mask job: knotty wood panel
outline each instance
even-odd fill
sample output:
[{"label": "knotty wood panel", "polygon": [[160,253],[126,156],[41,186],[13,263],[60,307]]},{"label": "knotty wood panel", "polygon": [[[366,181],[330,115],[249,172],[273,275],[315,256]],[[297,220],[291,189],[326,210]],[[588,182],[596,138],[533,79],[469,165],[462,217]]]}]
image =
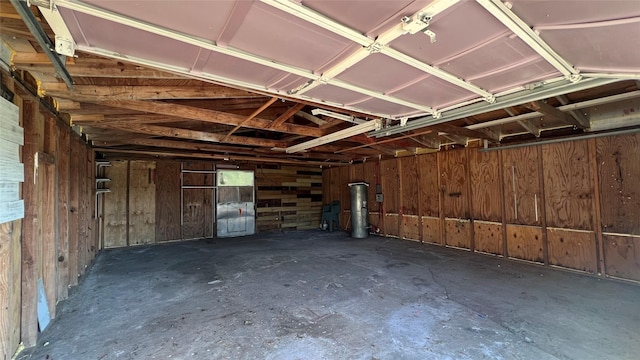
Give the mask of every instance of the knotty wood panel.
[{"label": "knotty wood panel", "polygon": [[381,214],[378,212],[369,212],[368,215],[368,219],[369,223],[371,226],[371,233],[382,234],[378,232],[381,228]]},{"label": "knotty wood panel", "polygon": [[38,257],[39,263],[39,275],[43,280],[46,297],[50,315],[52,319],[56,317],[56,302],[57,288],[56,279],[57,253],[55,215],[55,189],[56,185],[55,180],[55,167],[52,165],[45,165],[41,164],[38,170],[37,181],[38,183],[37,194],[39,205],[38,213],[39,223],[38,239],[40,252]]},{"label": "knotty wood panel", "polygon": [[603,230],[609,232],[640,235],[640,162],[638,154],[640,154],[640,133],[600,138],[596,140],[598,172],[599,176],[602,222]]},{"label": "knotty wood panel", "polygon": [[[331,168],[327,168],[329,169],[324,169],[322,172],[322,186],[323,204],[329,204],[331,201],[329,197],[330,196],[331,186],[331,178],[333,173]],[[256,172],[256,181],[258,177],[257,173]]]},{"label": "knotty wood panel", "polygon": [[81,147],[80,141],[74,137],[70,141],[70,159],[69,198],[69,283],[73,286],[77,285],[78,281],[78,256],[80,236],[80,224],[79,220],[80,208],[80,163],[79,159]]},{"label": "knotty wood panel", "polygon": [[507,235],[507,242],[508,256],[512,258],[544,263],[542,229],[540,227],[528,226],[512,225],[508,224],[506,229]]},{"label": "knotty wood panel", "polygon": [[350,222],[350,211],[351,207],[350,200],[350,189],[348,185],[350,181],[350,170],[348,166],[337,167],[338,185],[338,191],[341,209],[340,216],[340,224],[343,229],[347,227],[347,223]]},{"label": "knotty wood panel", "polygon": [[547,233],[549,250],[549,262],[550,264],[593,273],[597,272],[597,261],[596,252],[595,233],[591,231],[575,231],[560,229],[547,229]]},{"label": "knotty wood panel", "polygon": [[420,173],[420,179],[419,190],[421,194],[420,198],[422,202],[421,207],[422,215],[426,216],[435,217],[439,217],[439,199],[438,174],[437,153],[434,153],[417,156],[417,166]]},{"label": "knotty wood panel", "polygon": [[158,242],[181,239],[180,226],[180,163],[175,161],[161,160],[156,162],[155,180],[156,188],[156,221],[155,237]]},{"label": "knotty wood panel", "polygon": [[127,245],[127,202],[128,180],[128,161],[111,161],[111,166],[104,169],[105,177],[112,180],[107,185],[111,192],[103,194],[104,203],[104,244],[105,248],[123,247]]},{"label": "knotty wood panel", "polygon": [[593,195],[593,190],[590,179],[590,172],[587,141],[574,141],[568,142],[542,145],[543,158],[546,216],[547,226],[562,228],[589,230],[593,229],[592,199]]},{"label": "knotty wood panel", "polygon": [[459,248],[470,249],[471,239],[471,223],[469,220],[455,219],[445,219],[445,244],[448,246],[458,247]]},{"label": "knotty wood panel", "polygon": [[470,212],[468,207],[467,180],[467,160],[466,149],[439,152],[441,168],[440,166],[441,185],[444,192],[443,201],[445,217],[454,218],[469,219]]},{"label": "knotty wood panel", "polygon": [[442,219],[435,217],[429,217],[423,216],[422,219],[423,236],[422,241],[436,244],[443,245],[443,239],[441,235],[441,225]]},{"label": "knotty wood panel", "polygon": [[540,183],[538,173],[538,164],[539,160],[536,146],[527,147],[504,150],[503,155],[504,177],[503,186],[503,191],[505,199],[505,214],[506,222],[511,224],[534,225],[541,225],[541,208],[544,204],[540,194]]},{"label": "knotty wood panel", "polygon": [[607,275],[632,280],[640,281],[640,236],[623,236],[604,234],[605,256],[605,267]]},{"label": "knotty wood panel", "polygon": [[502,221],[502,207],[501,200],[502,196],[501,185],[501,180],[499,174],[499,154],[497,151],[487,152],[480,152],[475,149],[470,149],[470,163],[472,202],[473,206],[472,213],[474,219],[498,222]]},{"label": "knotty wood panel", "polygon": [[[398,159],[400,168],[402,187],[402,206],[401,213],[405,215],[418,215],[418,192],[419,188],[417,168],[417,158],[412,156],[400,158]],[[419,237],[413,238],[418,239]]]},{"label": "knotty wood panel", "polygon": [[0,358],[5,359],[9,359],[13,354],[8,351],[11,346],[10,339],[10,320],[12,316],[10,312],[11,292],[10,288],[12,280],[11,276],[18,276],[21,275],[12,273],[11,241],[13,229],[13,222],[0,223],[0,270],[0,294],[4,295],[0,297]]},{"label": "knotty wood panel", "polygon": [[[398,163],[397,159],[381,160],[380,165],[382,189],[384,197],[383,206],[386,213],[399,214],[399,193]],[[393,230],[385,228],[385,231],[391,231]],[[385,220],[385,227],[387,226],[387,222]],[[397,230],[395,230],[396,234]]]},{"label": "knotty wood panel", "polygon": [[359,163],[349,167],[350,169],[350,182],[361,182],[365,181],[364,172],[364,165],[363,163]]},{"label": "knotty wood panel", "polygon": [[151,161],[130,161],[130,167],[129,190],[129,235],[130,245],[146,244],[155,243],[155,210],[156,186],[153,177],[155,170],[155,162]]},{"label": "knotty wood panel", "polygon": [[407,239],[411,240],[420,241],[420,218],[416,215],[403,215],[402,218],[402,235],[403,239]]},{"label": "knotty wood panel", "polygon": [[485,221],[474,221],[474,231],[475,251],[499,255],[503,255],[503,238],[502,223],[489,222]]}]

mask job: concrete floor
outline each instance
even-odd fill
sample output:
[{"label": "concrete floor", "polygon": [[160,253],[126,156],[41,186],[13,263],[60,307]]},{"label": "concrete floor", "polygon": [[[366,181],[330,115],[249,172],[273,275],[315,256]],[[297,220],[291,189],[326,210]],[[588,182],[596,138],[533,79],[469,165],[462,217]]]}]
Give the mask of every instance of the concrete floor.
[{"label": "concrete floor", "polygon": [[18,359],[353,359],[638,359],[640,352],[640,287],[407,241],[377,237],[357,241],[340,232],[309,231],[220,240],[213,243],[198,241],[104,251],[77,290],[61,307],[58,317],[42,336],[38,346],[24,351]]}]

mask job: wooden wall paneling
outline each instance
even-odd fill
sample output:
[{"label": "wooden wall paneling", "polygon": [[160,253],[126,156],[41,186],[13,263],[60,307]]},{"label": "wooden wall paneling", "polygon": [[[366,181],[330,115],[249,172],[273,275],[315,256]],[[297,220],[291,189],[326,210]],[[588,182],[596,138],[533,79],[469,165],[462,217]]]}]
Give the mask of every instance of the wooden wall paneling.
[{"label": "wooden wall paneling", "polygon": [[435,244],[442,245],[442,240],[441,229],[443,221],[438,217],[431,217],[423,216],[421,225],[423,229],[422,232],[422,241],[425,242]]},{"label": "wooden wall paneling", "polygon": [[472,204],[473,202],[472,215],[475,220],[481,220],[495,222],[502,222],[502,193],[499,166],[499,151],[481,152],[476,149],[469,150],[470,166],[471,192]]},{"label": "wooden wall paneling", "polygon": [[440,237],[439,244],[443,246],[447,245],[446,244],[445,231],[445,222],[444,199],[445,193],[446,191],[441,174],[444,160],[443,152],[439,151],[436,153],[437,157],[437,173],[438,205],[438,211],[440,220],[439,233]]},{"label": "wooden wall paneling", "polygon": [[399,229],[401,218],[400,214],[394,213],[384,213],[384,222],[385,236],[392,237],[399,237]]},{"label": "wooden wall paneling", "polygon": [[596,138],[597,160],[599,174],[602,227],[604,232],[640,235],[640,176],[640,162],[637,157],[640,152],[640,133],[609,137]]},{"label": "wooden wall paneling", "polygon": [[120,160],[111,161],[111,166],[105,168],[105,177],[112,180],[107,184],[111,192],[103,194],[104,204],[104,216],[105,220],[104,233],[104,247],[108,248],[123,247],[127,246],[127,215],[128,167],[128,161]]},{"label": "wooden wall paneling", "polygon": [[593,209],[592,204],[593,188],[591,182],[588,145],[587,141],[573,141],[542,145],[542,161],[544,168],[544,187],[546,219],[547,226],[561,228],[587,230],[593,230]]},{"label": "wooden wall paneling", "polygon": [[535,262],[544,263],[544,257],[542,235],[542,228],[535,226],[528,226],[507,224],[507,236],[508,254],[510,258],[526,260]]},{"label": "wooden wall paneling", "polygon": [[19,274],[13,274],[12,269],[11,247],[13,228],[14,222],[0,223],[0,270],[0,294],[3,294],[0,297],[0,358],[5,359],[10,359],[13,354],[11,351],[12,346],[11,341],[11,321],[10,305],[12,298],[11,290],[12,276],[19,276]]},{"label": "wooden wall paneling", "polygon": [[475,236],[474,232],[475,228],[474,226],[473,205],[473,199],[471,195],[472,191],[471,186],[471,181],[470,162],[470,158],[469,154],[471,150],[467,147],[465,148],[467,161],[465,165],[466,165],[466,171],[467,171],[466,175],[467,197],[467,207],[469,214],[470,226],[469,233],[470,241],[469,248],[472,252],[475,251]]},{"label": "wooden wall paneling", "polygon": [[159,242],[181,239],[180,224],[180,163],[175,161],[163,160],[156,161],[155,177],[156,193],[156,220],[155,239]]},{"label": "wooden wall paneling", "polygon": [[[211,189],[183,189],[183,214],[182,235],[183,239],[203,238],[207,236],[207,222],[213,223],[212,214],[204,207],[213,206],[212,192]],[[183,182],[185,186],[214,186],[214,176],[210,174],[196,173],[183,173]],[[184,170],[213,170],[213,164],[206,162],[184,162]]]},{"label": "wooden wall paneling", "polygon": [[37,317],[37,283],[38,271],[37,267],[39,258],[37,237],[38,219],[38,209],[36,185],[33,180],[35,154],[42,149],[40,142],[43,136],[43,124],[36,121],[36,111],[37,105],[32,101],[23,101],[22,118],[25,138],[22,159],[24,164],[25,178],[22,189],[22,194],[25,205],[25,216],[22,223],[22,240],[21,295],[22,302],[21,313],[21,340],[25,347],[36,346],[38,330]]},{"label": "wooden wall paneling", "polygon": [[398,236],[398,222],[397,215],[399,212],[399,196],[398,192],[399,184],[397,159],[380,160],[380,178],[382,187],[382,191],[384,198],[382,204],[382,226],[381,226],[383,234],[387,236]]},{"label": "wooden wall paneling", "polygon": [[404,215],[420,215],[418,210],[419,202],[419,187],[420,185],[417,172],[417,165],[418,167],[417,157],[414,156],[399,158],[399,166],[401,177],[402,190],[401,197],[401,201],[402,205],[401,212]]},{"label": "wooden wall paneling", "polygon": [[87,149],[81,141],[79,147],[79,152],[80,156],[78,160],[80,162],[79,167],[79,203],[80,207],[79,212],[79,228],[78,255],[78,274],[83,276],[87,263],[89,230],[88,228],[90,227],[88,213],[88,204],[87,193],[88,181],[86,173],[87,165]]},{"label": "wooden wall paneling", "polygon": [[69,171],[70,165],[69,152],[70,142],[69,129],[58,124],[57,129],[58,138],[56,154],[57,199],[57,221],[58,243],[57,255],[58,267],[57,277],[58,291],[57,296],[59,300],[63,300],[68,297],[69,275],[69,181],[70,175]]},{"label": "wooden wall paneling", "polygon": [[502,237],[503,241],[502,254],[504,257],[508,257],[507,233],[506,230],[507,226],[506,213],[506,200],[505,185],[504,181],[505,177],[504,170],[505,170],[504,161],[503,151],[498,151],[498,159],[499,163],[498,167],[499,175],[499,179],[501,190],[501,199],[500,203],[501,209],[502,231]]},{"label": "wooden wall paneling", "polygon": [[358,163],[348,167],[351,169],[350,180],[350,182],[367,182],[365,181],[364,172],[364,164],[362,163]]},{"label": "wooden wall paneling", "polygon": [[404,193],[404,186],[403,188],[405,182],[403,178],[402,167],[402,158],[397,158],[396,161],[398,190],[397,188],[398,195],[397,199],[398,202],[397,206],[398,212],[398,216],[396,234],[398,237],[404,239],[403,228],[404,223],[403,219],[404,215],[404,206],[403,202],[404,198],[403,199]]},{"label": "wooden wall paneling", "polygon": [[592,231],[579,231],[553,228],[548,228],[547,232],[549,248],[549,264],[555,265],[577,270],[593,273],[597,273],[597,251],[594,239],[596,234]]},{"label": "wooden wall paneling", "polygon": [[40,276],[43,280],[46,298],[49,309],[49,313],[52,319],[56,317],[57,289],[57,254],[55,212],[56,205],[55,192],[56,185],[55,172],[55,167],[53,164],[49,165],[39,164],[39,168],[37,173],[39,208],[39,216],[40,224],[39,239],[41,251],[39,259],[40,263]]},{"label": "wooden wall paneling", "polygon": [[420,229],[421,225],[420,222],[420,217],[417,215],[402,215],[402,238],[410,240],[419,241],[421,240],[420,233]]},{"label": "wooden wall paneling", "polygon": [[8,320],[9,338],[9,353],[14,354],[20,344],[21,338],[21,276],[21,254],[22,220],[15,220],[13,224],[11,243],[10,249],[11,253],[11,265],[9,278],[10,280],[8,292],[9,302],[9,307],[8,312],[10,316]]},{"label": "wooden wall paneling", "polygon": [[257,219],[258,231],[264,231],[284,228],[302,230],[319,228],[321,218],[323,202],[328,203],[332,201],[332,195],[325,196],[332,191],[327,186],[326,182],[337,177],[332,169],[323,170],[313,167],[296,167],[272,165],[268,167],[259,167],[256,171],[257,201]]},{"label": "wooden wall paneling", "polygon": [[350,201],[350,189],[348,185],[350,181],[350,172],[349,167],[345,166],[337,167],[338,173],[338,191],[341,209],[340,218],[340,225],[342,229],[347,229],[350,223],[350,219],[351,215],[350,210],[351,206]]},{"label": "wooden wall paneling", "polygon": [[472,225],[471,221],[466,219],[456,219],[446,218],[445,221],[445,235],[446,245],[453,247],[467,249],[471,249],[471,243],[472,235],[471,231]]},{"label": "wooden wall paneling", "polygon": [[504,251],[503,223],[475,220],[473,224],[474,228],[475,251],[491,254],[502,255]]},{"label": "wooden wall paneling", "polygon": [[70,140],[70,166],[69,189],[69,278],[69,285],[74,286],[78,284],[78,260],[78,256],[80,236],[80,185],[80,142],[78,138],[74,136]]},{"label": "wooden wall paneling", "polygon": [[[505,201],[505,215],[507,224],[534,225],[541,225],[541,210],[544,202],[541,196],[539,173],[539,162],[538,151],[535,146],[526,147],[503,150],[503,185]],[[510,241],[510,237],[507,237],[507,241]]]},{"label": "wooden wall paneling", "polygon": [[129,190],[129,233],[130,245],[138,245],[155,243],[155,221],[156,217],[155,213],[156,209],[155,203],[156,195],[156,188],[154,176],[155,168],[155,161],[130,161],[130,167]]},{"label": "wooden wall paneling", "polygon": [[640,281],[640,236],[634,235],[617,235],[603,234],[605,251],[604,252],[606,268],[605,268],[607,276],[609,276],[637,281]]},{"label": "wooden wall paneling", "polygon": [[467,156],[466,149],[442,151],[442,160],[440,166],[441,185],[444,189],[444,197],[443,195],[445,217],[449,218],[470,219],[470,212],[468,207],[467,178]]},{"label": "wooden wall paneling", "polygon": [[368,183],[369,187],[367,195],[367,201],[368,209],[369,213],[375,212],[373,213],[379,212],[379,204],[376,200],[376,185],[378,185],[377,172],[379,168],[379,164],[377,160],[368,161],[363,164],[363,175],[364,181]]},{"label": "wooden wall paneling", "polygon": [[422,211],[421,216],[439,217],[439,195],[440,193],[438,184],[439,180],[438,171],[438,156],[436,152],[431,154],[428,154],[417,156],[417,165],[420,179],[419,188],[421,202],[420,207]]}]

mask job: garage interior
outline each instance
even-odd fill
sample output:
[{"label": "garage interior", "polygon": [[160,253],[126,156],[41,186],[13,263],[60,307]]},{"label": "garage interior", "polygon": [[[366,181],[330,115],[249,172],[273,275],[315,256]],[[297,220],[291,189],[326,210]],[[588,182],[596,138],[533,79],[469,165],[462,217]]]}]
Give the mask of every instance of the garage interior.
[{"label": "garage interior", "polygon": [[[0,359],[264,358],[269,359],[515,359],[633,359],[640,353],[640,54],[640,8],[637,1],[430,0],[382,1],[190,1],[0,0],[0,290]],[[365,202],[353,202],[350,184],[366,182]],[[365,216],[364,237],[350,236],[362,228],[358,216]]]}]

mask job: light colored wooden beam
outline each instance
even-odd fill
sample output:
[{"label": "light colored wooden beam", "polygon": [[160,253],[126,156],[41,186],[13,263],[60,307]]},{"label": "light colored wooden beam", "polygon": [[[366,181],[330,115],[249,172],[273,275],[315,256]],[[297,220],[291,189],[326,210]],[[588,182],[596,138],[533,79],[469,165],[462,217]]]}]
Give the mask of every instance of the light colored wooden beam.
[{"label": "light colored wooden beam", "polygon": [[450,135],[456,135],[468,138],[472,138],[485,139],[489,140],[493,142],[499,142],[500,140],[499,135],[489,132],[474,130],[448,124],[438,124],[429,127],[435,130],[446,133]]},{"label": "light colored wooden beam", "polygon": [[[569,110],[568,113],[575,118],[574,119],[584,128],[589,128],[590,126],[590,121],[586,115],[580,110]],[[556,97],[561,104],[564,105],[568,105],[570,102],[566,95],[561,95]]]},{"label": "light colored wooden beam", "polygon": [[146,151],[132,150],[128,150],[105,148],[94,148],[93,150],[97,152],[119,154],[147,155],[154,156],[170,157],[193,158],[211,159],[227,161],[239,161],[255,163],[274,163],[281,164],[304,165],[327,166],[346,166],[350,164],[347,162],[300,160],[293,159],[253,156],[244,156],[213,154],[197,153],[177,152]]},{"label": "light colored wooden beam", "polygon": [[273,128],[279,126],[288,120],[293,116],[306,105],[304,104],[299,103],[295,105],[288,109],[276,119],[269,125],[269,128]]},{"label": "light colored wooden beam", "polygon": [[420,135],[425,135],[433,132],[432,128],[424,131],[417,132],[407,135],[391,138],[383,139],[385,140],[376,141],[370,144],[365,144],[353,147],[342,149],[335,153],[340,153],[349,152],[358,149],[370,146],[371,145],[378,145],[392,142],[404,139],[410,138],[412,139]]},{"label": "light colored wooden beam", "polygon": [[325,125],[328,122],[318,117],[303,111],[297,111],[296,115],[316,124],[316,125],[321,126]]},{"label": "light colored wooden beam", "polygon": [[[158,136],[178,138],[201,141],[216,143],[221,143],[225,137],[224,135],[185,129],[160,126],[153,125],[137,124],[126,125],[122,124],[117,124],[99,123],[91,126],[119,130],[129,132]],[[279,147],[285,147],[289,145],[285,142],[274,140],[246,137],[232,136],[225,140],[225,143],[242,145],[266,147],[270,148]]]},{"label": "light colored wooden beam", "polygon": [[106,86],[84,85],[75,85],[73,90],[69,90],[64,83],[42,83],[39,87],[39,94],[42,96],[49,96],[74,100],[89,97],[95,101],[106,100],[150,100],[173,99],[215,99],[238,98],[262,98],[265,96],[246,91],[213,84],[204,84],[200,86],[189,85],[187,86]]},{"label": "light colored wooden beam", "polygon": [[226,135],[225,140],[245,124],[257,116],[266,109],[278,99],[277,97],[273,97],[257,109],[246,118],[240,123],[238,124]]},{"label": "light colored wooden beam", "polygon": [[576,119],[569,114],[562,111],[554,107],[543,101],[535,101],[523,105],[530,110],[538,112],[557,120],[561,121],[568,124],[571,124],[583,129],[589,127],[589,125],[582,124]]},{"label": "light colored wooden beam", "polygon": [[[100,102],[100,104],[118,108],[124,108],[132,110],[177,117],[201,121],[235,126],[241,124],[246,127],[264,130],[272,122],[266,119],[254,118],[246,122],[244,116],[212,110],[193,107],[189,106],[152,101],[130,100],[119,100],[117,101],[108,101]],[[306,126],[285,123],[268,130],[292,134],[303,135],[313,137],[319,137],[325,134],[324,130]]]},{"label": "light colored wooden beam", "polygon": [[518,120],[517,123],[526,130],[530,133],[539,138],[541,129],[534,124],[529,120],[525,119],[526,120]]}]

